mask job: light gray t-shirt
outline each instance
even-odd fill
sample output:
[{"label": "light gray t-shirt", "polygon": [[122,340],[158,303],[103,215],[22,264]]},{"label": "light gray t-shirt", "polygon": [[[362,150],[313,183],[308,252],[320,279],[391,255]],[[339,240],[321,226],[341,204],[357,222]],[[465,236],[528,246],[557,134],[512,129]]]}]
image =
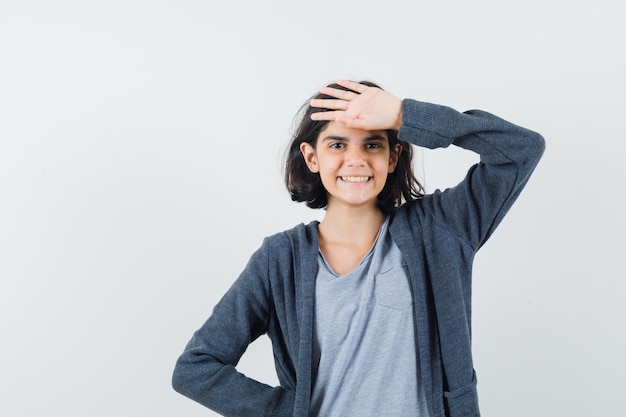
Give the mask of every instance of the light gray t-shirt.
[{"label": "light gray t-shirt", "polygon": [[310,412],[310,417],[428,417],[423,387],[420,379],[418,354],[416,345],[413,303],[407,271],[400,252],[388,232],[389,217],[381,227],[373,247],[354,270],[344,275],[337,275],[326,262],[320,252],[318,277],[316,281],[313,358],[313,388]]}]

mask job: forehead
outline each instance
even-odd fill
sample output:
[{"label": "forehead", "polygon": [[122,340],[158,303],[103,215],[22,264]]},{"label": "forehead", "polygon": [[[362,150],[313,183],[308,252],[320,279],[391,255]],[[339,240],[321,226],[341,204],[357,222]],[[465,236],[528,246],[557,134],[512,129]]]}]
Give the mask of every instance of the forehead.
[{"label": "forehead", "polygon": [[351,140],[360,141],[377,137],[388,139],[387,131],[383,130],[369,130],[350,128],[330,120],[320,132],[317,139],[322,139],[329,137],[338,137],[347,140]]}]

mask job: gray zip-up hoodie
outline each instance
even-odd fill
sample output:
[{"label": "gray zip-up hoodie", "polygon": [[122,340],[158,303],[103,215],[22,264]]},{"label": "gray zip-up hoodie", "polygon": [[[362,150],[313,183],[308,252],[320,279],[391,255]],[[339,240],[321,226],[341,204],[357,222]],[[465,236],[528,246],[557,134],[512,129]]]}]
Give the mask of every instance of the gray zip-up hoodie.
[{"label": "gray zip-up hoodie", "polygon": [[[430,417],[479,417],[476,382],[471,353],[471,297],[472,263],[477,250],[484,244],[518,196],[544,152],[545,142],[540,135],[479,110],[461,113],[448,107],[406,99],[402,103],[403,124],[399,132],[399,139],[427,148],[443,148],[453,144],[478,153],[481,161],[470,168],[464,180],[455,187],[427,195],[398,209],[392,216],[389,232],[405,258],[410,276],[417,332],[416,341]],[[214,308],[212,315],[194,335],[177,361],[173,377],[173,386],[179,392],[225,416],[255,416],[308,417],[311,389],[311,355],[314,321],[313,312],[318,250],[317,221],[266,238],[237,280]],[[271,339],[280,387],[272,387],[249,378],[238,372],[235,367],[248,345],[265,332]]]}]

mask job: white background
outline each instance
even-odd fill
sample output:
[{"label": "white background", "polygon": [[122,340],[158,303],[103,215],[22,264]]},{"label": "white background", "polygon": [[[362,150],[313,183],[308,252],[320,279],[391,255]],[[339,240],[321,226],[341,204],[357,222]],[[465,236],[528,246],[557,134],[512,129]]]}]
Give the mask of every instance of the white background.
[{"label": "white background", "polygon": [[[619,415],[624,412],[626,289],[624,259],[625,99],[624,23],[616,1],[342,1],[40,1],[6,1],[0,7],[0,416],[210,416],[215,414],[171,390],[170,381],[175,359],[265,236],[320,217],[322,213],[291,202],[282,184],[281,161],[296,111],[318,88],[338,78],[375,80],[394,95],[449,105],[460,110],[481,108],[544,134],[548,150],[523,194],[476,259],[474,283],[474,348],[483,416],[581,416]],[[416,171],[430,191],[456,184],[476,157],[463,150],[417,151]],[[269,344],[265,337],[251,346],[240,367],[247,375],[276,384]]]}]

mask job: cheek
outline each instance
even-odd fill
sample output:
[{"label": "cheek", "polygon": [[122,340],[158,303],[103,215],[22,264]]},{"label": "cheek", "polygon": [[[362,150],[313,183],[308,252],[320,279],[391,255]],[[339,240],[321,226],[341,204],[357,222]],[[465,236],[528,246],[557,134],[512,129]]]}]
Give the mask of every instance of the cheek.
[{"label": "cheek", "polygon": [[323,183],[330,182],[328,181],[333,181],[336,177],[336,172],[338,172],[334,169],[331,169],[331,167],[326,166],[324,167],[320,167],[320,177]]},{"label": "cheek", "polygon": [[393,162],[388,155],[385,157],[380,159],[377,164],[377,169],[381,171],[389,172],[393,167]]},{"label": "cheek", "polygon": [[331,158],[321,158],[323,159],[318,159],[318,164],[321,173],[324,173],[328,175],[335,172],[339,169],[339,165],[338,161]]}]

